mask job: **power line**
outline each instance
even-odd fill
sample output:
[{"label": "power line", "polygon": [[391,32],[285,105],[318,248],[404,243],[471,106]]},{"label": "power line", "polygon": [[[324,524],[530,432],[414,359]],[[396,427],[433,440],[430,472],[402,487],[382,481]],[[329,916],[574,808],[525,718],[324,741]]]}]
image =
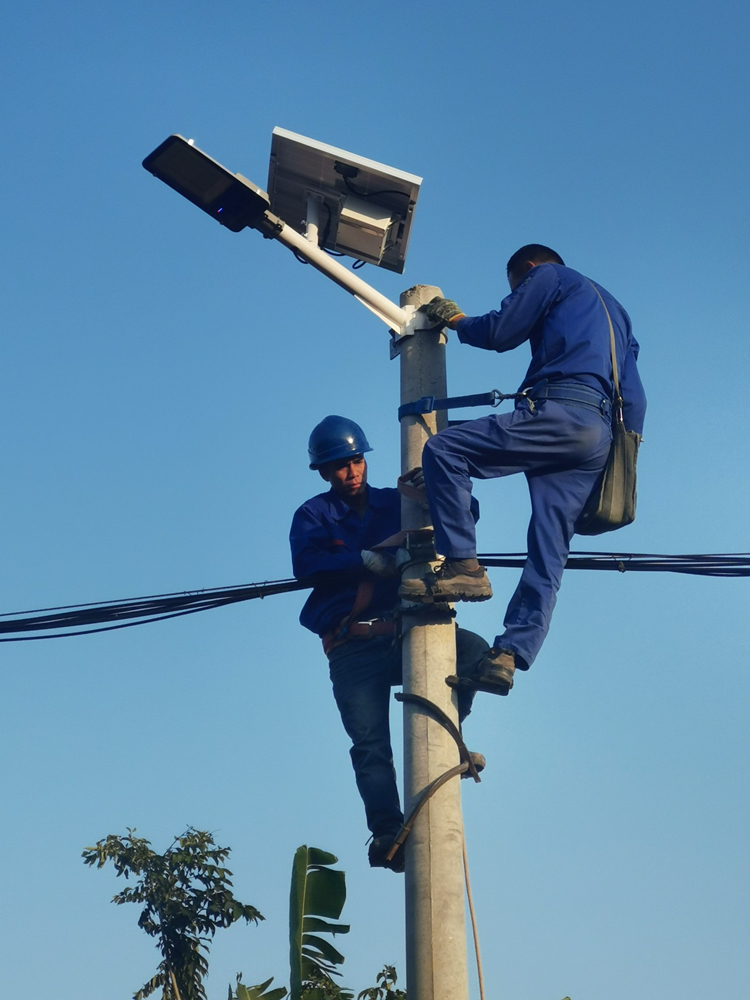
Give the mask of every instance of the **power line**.
[{"label": "power line", "polygon": [[[124,628],[185,615],[240,602],[308,588],[313,585],[306,581],[280,580],[227,588],[214,588],[198,591],[166,594],[106,602],[64,606],[33,611],[0,615],[0,634],[29,632],[46,634],[18,635],[0,638],[0,642],[19,641],[66,637]],[[100,627],[85,628],[94,624]]]},{"label": "power line", "polygon": [[[565,568],[572,570],[594,570],[628,572],[664,572],[706,576],[743,577],[750,576],[750,553],[728,554],[703,554],[673,555],[607,552],[576,552],[570,554]],[[490,553],[477,556],[484,567],[522,567],[526,559],[526,553]]]},{"label": "power line", "polygon": [[[343,574],[331,573],[300,580],[286,579],[228,587],[179,592],[117,600],[43,608],[0,615],[0,642],[27,641],[83,635],[125,628],[169,619],[241,602],[335,583],[340,586]],[[609,552],[575,552],[570,555],[565,569],[625,572],[663,572],[716,577],[750,577],[750,553],[669,555]],[[479,561],[487,568],[521,568],[526,560],[526,553],[491,553],[478,555]]]}]

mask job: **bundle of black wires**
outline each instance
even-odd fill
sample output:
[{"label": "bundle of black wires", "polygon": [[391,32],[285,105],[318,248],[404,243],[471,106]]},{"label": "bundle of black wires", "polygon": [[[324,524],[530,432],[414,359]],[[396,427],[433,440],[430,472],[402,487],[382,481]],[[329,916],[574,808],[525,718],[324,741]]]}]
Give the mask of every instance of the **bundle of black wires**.
[{"label": "bundle of black wires", "polygon": [[[566,569],[615,571],[660,572],[719,577],[750,577],[750,553],[673,555],[607,552],[571,552],[566,565]],[[526,553],[505,554],[501,553],[491,553],[477,556],[484,567],[522,567],[526,559]]]},{"label": "bundle of black wires", "polygon": [[[23,641],[76,636],[124,628],[182,616],[241,602],[310,588],[314,585],[341,584],[341,574],[322,574],[306,580],[287,579],[220,588],[212,588],[111,601],[44,608],[0,615],[0,642]],[[727,554],[666,555],[610,552],[571,552],[566,569],[630,572],[663,572],[716,577],[750,577],[750,553]],[[478,555],[479,560],[486,568],[511,568],[523,566],[527,553],[491,553]]]}]

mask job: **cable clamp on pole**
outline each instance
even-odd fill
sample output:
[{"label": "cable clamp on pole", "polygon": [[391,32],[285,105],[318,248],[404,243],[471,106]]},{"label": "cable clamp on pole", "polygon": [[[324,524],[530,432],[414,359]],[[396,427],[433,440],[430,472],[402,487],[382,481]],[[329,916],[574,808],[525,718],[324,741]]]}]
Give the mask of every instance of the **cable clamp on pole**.
[{"label": "cable clamp on pole", "polygon": [[283,221],[272,213],[267,210],[253,223],[252,228],[259,230],[265,239],[276,239],[282,231],[284,227]]}]

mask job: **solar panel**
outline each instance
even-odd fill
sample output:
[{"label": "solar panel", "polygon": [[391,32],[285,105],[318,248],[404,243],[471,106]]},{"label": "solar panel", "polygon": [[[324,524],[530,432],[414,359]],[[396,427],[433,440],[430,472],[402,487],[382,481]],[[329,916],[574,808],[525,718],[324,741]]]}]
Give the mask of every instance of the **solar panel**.
[{"label": "solar panel", "polygon": [[273,130],[268,187],[272,211],[298,232],[304,233],[309,197],[320,200],[319,245],[327,249],[362,259],[398,273],[403,272],[413,216],[422,178],[277,127]]}]

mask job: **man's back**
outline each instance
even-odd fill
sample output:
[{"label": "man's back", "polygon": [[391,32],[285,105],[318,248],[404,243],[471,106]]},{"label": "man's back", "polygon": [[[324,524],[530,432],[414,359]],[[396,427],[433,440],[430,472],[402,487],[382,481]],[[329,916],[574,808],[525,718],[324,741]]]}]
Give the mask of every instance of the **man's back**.
[{"label": "man's back", "polygon": [[554,263],[541,263],[529,270],[524,279],[502,303],[500,309],[479,317],[468,317],[459,321],[455,328],[462,343],[503,353],[529,341],[533,357],[522,384],[523,390],[544,381],[576,380],[602,391],[611,400],[614,394],[608,313],[612,321],[622,393],[626,403],[626,421],[629,428],[641,432],[645,410],[645,397],[636,366],[639,346],[632,334],[630,319],[625,310],[610,292],[574,269]]}]

